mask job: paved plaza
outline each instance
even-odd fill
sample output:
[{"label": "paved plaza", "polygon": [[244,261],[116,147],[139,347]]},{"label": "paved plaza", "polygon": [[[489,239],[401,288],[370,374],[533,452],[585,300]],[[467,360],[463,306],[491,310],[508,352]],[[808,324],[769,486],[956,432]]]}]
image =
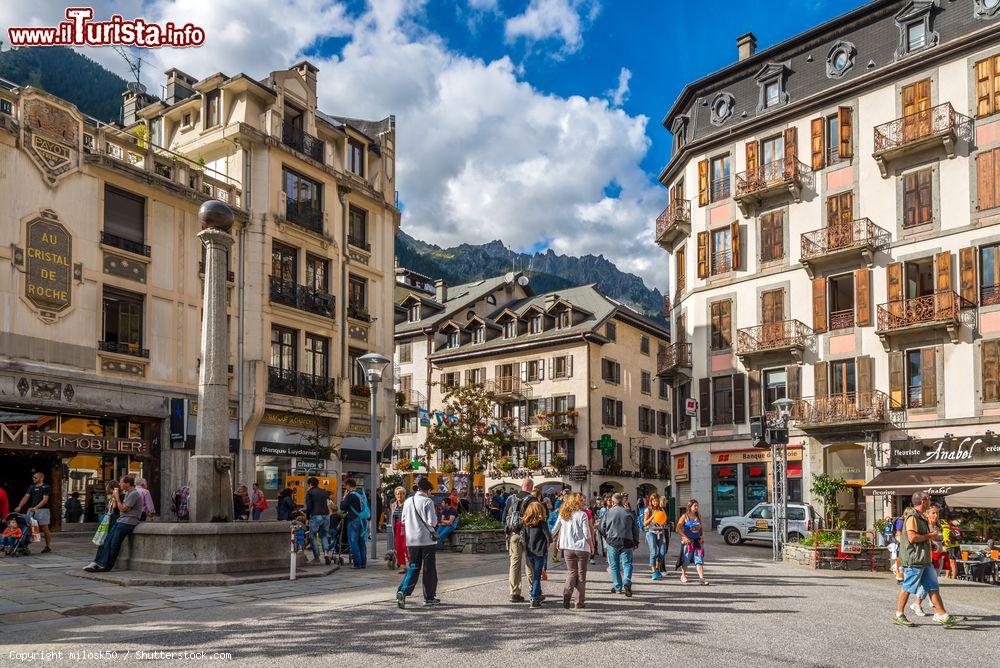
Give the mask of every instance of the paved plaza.
[{"label": "paved plaza", "polygon": [[[0,665],[24,665],[13,652],[64,652],[54,660],[65,665],[103,665],[145,657],[137,652],[190,652],[188,661],[171,660],[171,665],[201,663],[219,653],[248,665],[396,665],[400,664],[502,666],[531,661],[562,665],[767,665],[925,665],[943,648],[969,665],[996,665],[1000,620],[1000,590],[992,586],[945,581],[943,592],[951,611],[968,617],[966,627],[946,631],[927,619],[915,619],[918,627],[906,630],[890,623],[896,588],[887,575],[816,572],[770,561],[769,547],[749,545],[729,548],[711,536],[708,545],[708,587],[680,583],[676,574],[654,583],[646,566],[637,566],[634,598],[610,594],[608,573],[598,564],[589,573],[587,610],[564,610],[558,600],[565,574],[561,565],[553,566],[544,588],[550,599],[539,611],[507,603],[506,560],[502,555],[439,555],[441,607],[424,611],[415,595],[412,608],[399,612],[392,600],[399,577],[380,566],[361,572],[346,568],[323,578],[217,587],[123,587],[69,575],[90,551],[84,539],[58,540],[54,554],[0,562]],[[84,659],[71,652],[91,652]]]}]

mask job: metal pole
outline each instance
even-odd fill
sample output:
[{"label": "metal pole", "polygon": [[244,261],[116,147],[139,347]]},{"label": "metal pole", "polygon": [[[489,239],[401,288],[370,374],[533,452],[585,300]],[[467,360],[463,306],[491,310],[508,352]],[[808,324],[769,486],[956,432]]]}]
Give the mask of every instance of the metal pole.
[{"label": "metal pole", "polygon": [[779,479],[777,459],[777,450],[776,445],[772,443],[771,448],[772,488],[771,500],[772,498],[772,560],[777,561],[779,557],[779,544],[778,531],[779,533],[778,518],[779,506],[778,491]]},{"label": "metal pole", "polygon": [[370,376],[369,380],[370,396],[370,454],[371,460],[370,477],[371,481],[370,486],[370,518],[369,537],[371,545],[369,552],[369,558],[373,560],[377,559],[377,552],[378,492],[378,466],[377,461],[378,439],[377,408],[377,394],[378,382]]},{"label": "metal pole", "polygon": [[787,512],[788,506],[787,474],[788,452],[788,444],[787,442],[782,445],[782,468],[781,479],[782,501],[782,512],[781,516],[782,520],[782,546],[787,542],[788,532],[788,516]]}]

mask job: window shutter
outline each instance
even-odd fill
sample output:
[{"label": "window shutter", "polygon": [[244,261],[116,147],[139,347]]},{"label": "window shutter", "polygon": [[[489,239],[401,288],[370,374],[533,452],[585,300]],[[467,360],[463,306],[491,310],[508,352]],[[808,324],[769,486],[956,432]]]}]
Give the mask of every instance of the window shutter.
[{"label": "window shutter", "polygon": [[917,172],[918,197],[919,205],[918,220],[919,224],[924,224],[929,222],[933,219],[931,186],[932,174],[932,170],[928,168]]},{"label": "window shutter", "polygon": [[963,298],[974,304],[977,303],[976,276],[976,250],[975,246],[965,247],[959,250],[960,293]]},{"label": "window shutter", "polygon": [[826,331],[827,327],[826,289],[826,277],[818,277],[812,280],[813,312],[813,330],[817,333],[821,333]]},{"label": "window shutter", "polygon": [[889,353],[889,368],[890,402],[891,407],[896,407],[901,408],[906,406],[905,397],[905,372],[904,353],[901,351],[894,351]]},{"label": "window shutter", "polygon": [[839,138],[839,154],[842,159],[853,157],[852,122],[852,109],[849,107],[839,107],[838,112]]},{"label": "window shutter", "polygon": [[976,63],[976,97],[977,101],[976,112],[976,117],[983,117],[993,114],[993,96],[992,85],[994,80],[993,73],[993,66],[995,59],[991,57],[983,60]]},{"label": "window shutter", "polygon": [[567,400],[567,410],[574,410],[575,408],[575,395],[568,395]]},{"label": "window shutter", "polygon": [[501,365],[495,365],[495,373],[494,377],[498,380],[501,376]]},{"label": "window shutter", "polygon": [[731,267],[733,270],[737,270],[741,268],[741,254],[740,231],[740,226],[738,222],[733,222],[730,229],[731,233]]},{"label": "window shutter", "polygon": [[698,196],[699,206],[706,206],[709,202],[709,186],[708,163],[707,159],[699,161],[698,166]]},{"label": "window shutter", "polygon": [[758,141],[750,141],[745,144],[746,160],[746,168],[748,172],[758,169]]},{"label": "window shutter", "polygon": [[520,378],[521,382],[527,382],[527,362],[520,362]]},{"label": "window shutter", "polygon": [[711,423],[711,408],[710,404],[711,392],[711,380],[707,378],[699,379],[699,421],[701,427],[708,427]]},{"label": "window shutter", "polygon": [[761,407],[762,402],[761,389],[761,372],[758,370],[752,370],[748,372],[749,398],[749,417],[755,417],[762,415]]},{"label": "window shutter", "polygon": [[734,424],[743,424],[746,420],[746,403],[745,390],[746,376],[742,373],[738,373],[732,375],[733,393],[733,418]]},{"label": "window shutter", "polygon": [[1000,339],[983,340],[981,345],[982,385],[982,402],[995,402],[1000,401]]},{"label": "window shutter", "polygon": [[545,379],[545,362],[544,358],[538,360],[538,379]]},{"label": "window shutter", "polygon": [[828,372],[828,362],[822,361],[814,364],[814,397],[823,397],[829,395]]},{"label": "window shutter", "polygon": [[623,425],[623,402],[619,400],[615,402],[615,423],[618,427]]},{"label": "window shutter", "polygon": [[567,360],[566,367],[567,377],[573,377],[573,355],[568,355]]},{"label": "window shutter", "polygon": [[934,347],[921,349],[921,403],[923,407],[936,406],[937,404],[936,359],[935,348]]},{"label": "window shutter", "polygon": [[772,228],[771,224],[772,214],[765,214],[760,217],[760,253],[761,261],[768,262],[774,259],[771,255],[771,251],[773,246],[772,233]]},{"label": "window shutter", "polygon": [[952,252],[946,251],[937,254],[935,262],[936,270],[936,291],[952,291]]},{"label": "window shutter", "polygon": [[872,273],[870,269],[866,268],[862,268],[855,271],[855,324],[858,326],[868,326],[872,324],[872,306],[871,302],[872,280]]},{"label": "window shutter", "polygon": [[784,151],[786,163],[794,170],[798,159],[797,148],[797,127],[793,127],[786,128],[784,135]]},{"label": "window shutter", "polygon": [[902,300],[903,296],[903,287],[902,280],[903,266],[901,262],[888,264],[886,268],[887,282],[887,302],[897,302]]},{"label": "window shutter", "polygon": [[732,343],[732,317],[731,312],[732,300],[725,300],[719,303],[720,318],[719,318],[722,342],[724,347],[731,347]]},{"label": "window shutter", "polygon": [[866,395],[871,393],[874,389],[873,385],[874,369],[873,365],[874,359],[870,356],[864,355],[856,358],[857,388],[859,394]]},{"label": "window shutter", "polygon": [[813,170],[821,170],[824,166],[824,150],[825,138],[824,119],[822,117],[811,120],[811,166]]},{"label": "window shutter", "polygon": [[915,172],[911,172],[904,175],[903,180],[903,189],[904,193],[903,202],[903,223],[904,227],[910,227],[917,224],[918,208],[917,176]]},{"label": "window shutter", "polygon": [[698,277],[702,279],[707,278],[709,273],[708,266],[708,232],[699,232],[697,238],[697,269]]},{"label": "window shutter", "polygon": [[797,400],[801,398],[800,367],[797,365],[786,365],[787,391],[787,397],[793,400]]},{"label": "window shutter", "polygon": [[784,257],[783,216],[783,212],[779,211],[771,214],[772,236],[772,246],[771,253],[772,259],[779,259]]},{"label": "window shutter", "polygon": [[996,159],[997,155],[995,150],[981,152],[977,157],[977,193],[978,197],[977,208],[983,210],[994,208],[997,204],[996,190],[998,185],[996,181]]}]

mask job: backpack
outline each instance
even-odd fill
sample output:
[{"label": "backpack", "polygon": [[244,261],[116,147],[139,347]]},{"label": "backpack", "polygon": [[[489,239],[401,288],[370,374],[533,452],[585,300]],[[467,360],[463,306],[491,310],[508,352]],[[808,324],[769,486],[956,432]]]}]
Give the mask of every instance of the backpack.
[{"label": "backpack", "polygon": [[365,496],[359,492],[355,491],[354,493],[358,495],[360,499],[361,503],[361,510],[358,515],[358,519],[364,521],[368,521],[371,517],[371,512],[367,500]]},{"label": "backpack", "polygon": [[508,535],[519,534],[523,527],[523,521],[522,517],[524,508],[529,503],[535,499],[531,495],[520,498],[513,496],[508,500],[504,520],[504,526],[505,530]]}]

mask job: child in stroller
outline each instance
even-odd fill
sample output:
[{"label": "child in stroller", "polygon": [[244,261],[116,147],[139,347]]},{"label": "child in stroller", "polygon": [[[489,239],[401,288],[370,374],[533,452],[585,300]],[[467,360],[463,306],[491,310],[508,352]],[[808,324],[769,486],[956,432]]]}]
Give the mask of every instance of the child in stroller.
[{"label": "child in stroller", "polygon": [[3,553],[8,556],[30,556],[31,529],[26,516],[19,513],[12,512],[7,515],[2,536]]}]

